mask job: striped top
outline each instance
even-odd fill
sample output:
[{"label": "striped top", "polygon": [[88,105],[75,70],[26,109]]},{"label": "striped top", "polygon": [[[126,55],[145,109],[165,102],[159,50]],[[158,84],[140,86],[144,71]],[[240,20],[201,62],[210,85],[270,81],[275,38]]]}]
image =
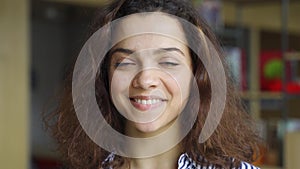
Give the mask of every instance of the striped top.
[{"label": "striped top", "polygon": [[[215,169],[215,167],[214,165],[204,166],[199,165],[201,164],[196,164],[195,160],[194,162],[191,158],[190,159],[186,153],[181,155],[178,161],[178,169]],[[241,166],[237,169],[259,169],[259,168],[245,162],[241,162]]]},{"label": "striped top", "polygon": [[[191,159],[186,153],[185,153],[181,155],[178,160],[178,169],[215,169],[215,167],[214,165],[204,166],[199,165],[201,164],[196,164],[196,162]],[[259,169],[259,168],[254,166],[250,164],[245,162],[241,162],[241,166],[238,168],[236,169]],[[109,163],[113,161],[115,156],[114,153],[111,153],[102,163],[102,165]],[[106,167],[105,169],[113,169],[113,167],[109,166],[110,167]],[[205,160],[204,157],[203,160]],[[103,169],[105,168],[103,166]],[[236,168],[231,168],[234,169]]]}]

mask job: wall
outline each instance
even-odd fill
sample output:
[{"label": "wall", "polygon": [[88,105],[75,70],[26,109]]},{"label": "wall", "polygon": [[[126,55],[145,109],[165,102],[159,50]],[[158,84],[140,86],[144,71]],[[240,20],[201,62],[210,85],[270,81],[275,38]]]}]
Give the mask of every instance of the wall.
[{"label": "wall", "polygon": [[0,7],[0,85],[0,168],[7,169],[23,169],[28,168],[29,146],[29,78],[29,39],[28,35],[29,27],[29,4],[27,0],[2,0]]}]

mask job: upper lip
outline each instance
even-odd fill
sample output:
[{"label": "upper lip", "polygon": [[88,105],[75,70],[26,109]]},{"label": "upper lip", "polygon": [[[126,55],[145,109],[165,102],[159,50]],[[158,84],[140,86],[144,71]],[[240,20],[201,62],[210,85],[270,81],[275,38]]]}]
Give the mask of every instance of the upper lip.
[{"label": "upper lip", "polygon": [[166,99],[165,99],[159,96],[147,96],[141,95],[137,95],[135,96],[131,96],[128,98],[133,99],[147,100],[158,99],[164,101],[168,100]]}]

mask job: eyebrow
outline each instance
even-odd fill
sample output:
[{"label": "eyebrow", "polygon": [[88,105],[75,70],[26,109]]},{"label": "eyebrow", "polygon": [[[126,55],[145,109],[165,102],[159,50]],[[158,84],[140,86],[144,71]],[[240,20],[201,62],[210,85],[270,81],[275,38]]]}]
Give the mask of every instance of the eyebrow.
[{"label": "eyebrow", "polygon": [[179,53],[184,56],[185,56],[183,52],[179,49],[174,47],[170,48],[161,48],[156,51],[155,52],[155,53],[170,52],[174,51]]},{"label": "eyebrow", "polygon": [[[173,47],[169,48],[160,48],[154,51],[156,52],[153,53],[171,52],[174,51],[179,53],[184,56],[185,56],[183,52],[180,49]],[[121,48],[117,48],[115,49],[110,52],[109,53],[110,56],[114,55],[113,54],[118,52],[123,53],[129,55],[133,54],[135,51],[129,49]]]},{"label": "eyebrow", "polygon": [[133,54],[135,52],[133,50],[122,48],[117,48],[115,49],[110,52],[109,53],[110,56],[114,55],[113,54],[118,52],[123,53],[129,55]]}]

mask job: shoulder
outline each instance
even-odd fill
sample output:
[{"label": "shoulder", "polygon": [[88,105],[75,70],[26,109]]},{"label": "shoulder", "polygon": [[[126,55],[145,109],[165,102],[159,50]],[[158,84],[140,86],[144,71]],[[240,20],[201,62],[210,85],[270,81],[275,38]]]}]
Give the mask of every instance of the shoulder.
[{"label": "shoulder", "polygon": [[[178,169],[198,169],[202,168],[211,169],[215,169],[215,166],[212,164],[207,166],[203,166],[199,164],[198,164],[194,161],[185,153],[181,155],[178,160]],[[241,162],[241,164],[239,168],[236,169],[259,169],[259,168],[254,166],[250,164],[245,162]],[[200,160],[204,160],[202,161],[207,162],[204,158],[200,158]]]},{"label": "shoulder", "polygon": [[240,165],[239,169],[261,169],[250,164],[245,162],[241,162],[241,167]]},{"label": "shoulder", "polygon": [[[194,161],[185,153],[183,154],[179,157],[178,164],[178,169],[198,169],[202,168],[209,169],[214,169],[214,166],[212,165],[207,165],[205,166],[198,164]],[[201,157],[200,160],[200,161],[207,162],[206,159],[205,159]]]}]

